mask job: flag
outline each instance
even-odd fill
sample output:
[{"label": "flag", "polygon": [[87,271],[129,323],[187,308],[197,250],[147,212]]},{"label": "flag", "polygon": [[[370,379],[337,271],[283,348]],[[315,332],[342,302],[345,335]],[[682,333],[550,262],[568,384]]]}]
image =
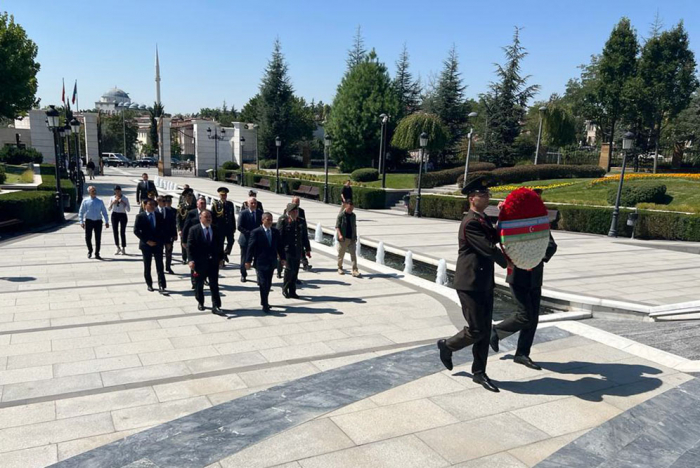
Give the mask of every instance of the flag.
[{"label": "flag", "polygon": [[66,103],[65,98],[65,82],[63,78],[62,96],[61,99],[64,104]]},{"label": "flag", "polygon": [[77,95],[77,79],[76,79],[73,92],[72,99],[72,103],[74,104],[76,103]]}]

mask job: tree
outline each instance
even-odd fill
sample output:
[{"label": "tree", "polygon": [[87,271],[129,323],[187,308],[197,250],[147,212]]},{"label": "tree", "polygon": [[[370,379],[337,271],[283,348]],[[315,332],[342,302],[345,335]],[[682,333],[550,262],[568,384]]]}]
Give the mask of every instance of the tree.
[{"label": "tree", "polygon": [[260,94],[257,94],[249,100],[243,107],[239,115],[239,119],[241,122],[252,123],[256,123],[260,120],[259,116],[258,111],[260,100]]},{"label": "tree", "polygon": [[228,110],[225,100],[221,108],[201,108],[198,115],[203,118],[212,119],[224,127],[229,127],[236,121],[239,115],[233,106]]},{"label": "tree", "polygon": [[171,155],[174,156],[181,156],[182,152],[182,147],[180,143],[179,139],[176,134],[171,134]]},{"label": "tree", "polygon": [[449,130],[437,115],[421,112],[417,112],[404,118],[398,123],[391,141],[392,146],[409,151],[420,148],[419,138],[424,131],[428,136],[427,152],[441,152],[449,141]]},{"label": "tree", "polygon": [[159,153],[159,134],[158,127],[160,118],[164,115],[164,109],[163,105],[156,102],[155,101],[153,106],[148,108],[148,111],[150,116],[149,139],[149,143],[152,147],[154,149],[154,153]]},{"label": "tree", "polygon": [[[542,144],[553,147],[558,149],[576,143],[577,139],[576,127],[577,121],[570,110],[558,95],[554,94],[550,98],[549,102],[545,104],[546,110],[543,116]],[[536,106],[537,112],[541,106]]]},{"label": "tree", "polygon": [[694,146],[696,141],[700,140],[700,94],[696,91],[692,97],[688,107],[682,111],[664,127],[662,135],[664,146],[673,148],[673,160],[677,162],[682,158],[686,144],[690,142]]},{"label": "tree", "polygon": [[675,28],[660,33],[657,25],[653,30],[653,35],[644,45],[639,62],[639,77],[644,98],[643,108],[645,121],[655,145],[655,154],[658,154],[659,141],[664,123],[673,119],[689,105],[692,95],[699,85],[695,73],[696,64],[694,54],[690,49],[688,37],[681,20]]},{"label": "tree", "polygon": [[469,107],[464,98],[464,91],[466,87],[462,81],[456,49],[453,45],[443,63],[443,69],[431,94],[424,102],[424,111],[437,114],[448,128],[450,136],[446,148],[447,152],[454,154],[457,150],[457,144],[463,135],[469,112]]},{"label": "tree", "polygon": [[[355,169],[369,166],[378,159],[381,128],[379,114],[398,115],[400,103],[385,65],[378,61],[376,53],[372,50],[363,62],[347,70],[337,90],[332,106],[326,129],[332,138],[332,155],[343,171],[351,171]],[[390,121],[388,130],[390,133],[392,124]]]},{"label": "tree", "polygon": [[38,84],[36,75],[40,69],[40,64],[35,61],[38,51],[38,47],[32,40],[28,38],[24,29],[14,21],[14,17],[5,12],[0,15],[0,119],[13,119],[22,115],[32,108],[38,106],[38,101],[35,97],[37,90]]},{"label": "tree", "polygon": [[102,116],[102,152],[124,153],[124,143],[126,143],[126,152],[125,156],[133,156],[135,152],[136,143],[138,139],[138,127],[134,119],[136,114],[132,111],[124,111],[123,122],[121,114],[107,115]]},{"label": "tree", "polygon": [[420,101],[421,87],[418,80],[414,80],[409,70],[409,57],[406,45],[404,42],[403,50],[396,64],[396,72],[393,83],[399,98],[400,103],[401,115],[396,117],[400,118],[404,115],[409,115],[417,111],[420,106]]},{"label": "tree", "polygon": [[364,40],[361,33],[361,27],[362,26],[358,25],[356,31],[354,39],[353,47],[348,51],[348,57],[346,61],[349,70],[355,66],[363,62],[366,58],[367,52],[364,46]]},{"label": "tree", "polygon": [[513,164],[518,156],[522,156],[516,150],[514,144],[521,131],[521,123],[525,118],[527,102],[539,89],[539,85],[527,85],[530,76],[520,76],[521,62],[527,54],[526,49],[521,45],[519,35],[520,29],[516,27],[511,45],[503,47],[506,57],[506,63],[502,65],[496,64],[496,74],[499,80],[491,85],[487,100],[491,103],[491,109],[488,116],[487,141],[490,152],[495,156],[495,160],[501,165]]},{"label": "tree", "polygon": [[[622,18],[613,30],[605,45],[596,67],[596,81],[595,98],[608,125],[608,141],[612,153],[616,124],[633,110],[631,104],[633,93],[634,78],[637,68],[637,55],[639,48],[635,31],[632,27],[628,18]],[[608,164],[608,171],[610,168],[610,158]]]}]

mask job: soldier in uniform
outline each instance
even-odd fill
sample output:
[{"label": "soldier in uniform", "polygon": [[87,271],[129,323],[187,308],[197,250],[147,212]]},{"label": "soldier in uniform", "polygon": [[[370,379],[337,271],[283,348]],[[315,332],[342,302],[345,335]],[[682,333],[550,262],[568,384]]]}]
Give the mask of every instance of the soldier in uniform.
[{"label": "soldier in uniform", "polygon": [[468,195],[470,210],[463,218],[458,235],[459,249],[454,281],[454,287],[457,291],[465,319],[469,325],[450,338],[438,340],[441,361],[449,371],[453,368],[452,353],[470,345],[474,356],[472,367],[473,381],[482,385],[485,389],[495,392],[499,391],[485,373],[488,355],[492,321],[494,294],[494,262],[503,267],[512,266],[498,246],[498,233],[485,215],[484,210],[489,206],[489,194],[487,178],[478,178],[466,185],[461,191]]},{"label": "soldier in uniform", "polygon": [[557,246],[550,232],[549,241],[543,261],[537,266],[530,270],[524,270],[516,267],[508,268],[506,280],[510,287],[511,293],[517,304],[517,312],[492,327],[490,342],[492,348],[498,353],[499,347],[499,341],[519,331],[520,333],[514,358],[514,362],[536,370],[541,370],[541,367],[532,361],[529,356],[538,324],[543,276],[544,263],[548,262],[556,252]]},{"label": "soldier in uniform", "polygon": [[234,233],[236,229],[235,210],[233,203],[227,200],[229,189],[225,187],[220,187],[217,191],[221,199],[212,201],[213,225],[218,228],[219,234],[226,239],[227,244],[224,253],[224,258],[225,262],[229,262],[228,254],[230,256],[234,242]]},{"label": "soldier in uniform", "polygon": [[187,250],[186,246],[187,238],[183,237],[183,228],[188,214],[191,210],[196,209],[196,205],[193,190],[188,187],[186,187],[183,191],[180,197],[180,201],[177,210],[177,228],[178,234],[181,240],[182,256],[182,260],[183,264],[187,264]]},{"label": "soldier in uniform", "polygon": [[298,220],[298,204],[290,203],[286,207],[285,214],[280,217],[277,224],[277,229],[280,233],[280,240],[281,248],[284,252],[285,264],[284,268],[283,293],[284,297],[289,298],[300,298],[296,293],[296,284],[301,258],[304,253],[303,238],[303,234],[304,224]]},{"label": "soldier in uniform", "polygon": [[[311,247],[308,234],[308,226],[305,215],[304,209],[300,207],[300,197],[296,196],[292,196],[291,203],[298,205],[298,215],[297,220],[303,224],[303,245],[304,251],[301,260],[301,267],[306,271],[310,271],[312,267],[309,263],[308,259],[311,258]],[[278,278],[282,278],[282,264],[278,262],[277,273]],[[297,279],[297,284],[302,284],[301,280]]]}]

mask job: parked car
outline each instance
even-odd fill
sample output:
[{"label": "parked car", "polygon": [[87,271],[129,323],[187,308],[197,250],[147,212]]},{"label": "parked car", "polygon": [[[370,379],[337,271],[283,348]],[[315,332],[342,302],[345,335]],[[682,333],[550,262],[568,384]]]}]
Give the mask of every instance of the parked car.
[{"label": "parked car", "polygon": [[106,166],[111,167],[131,167],[132,165],[131,161],[120,153],[102,153],[102,158]]},{"label": "parked car", "polygon": [[137,161],[139,167],[150,167],[157,166],[158,162],[156,158],[152,157],[143,157]]}]

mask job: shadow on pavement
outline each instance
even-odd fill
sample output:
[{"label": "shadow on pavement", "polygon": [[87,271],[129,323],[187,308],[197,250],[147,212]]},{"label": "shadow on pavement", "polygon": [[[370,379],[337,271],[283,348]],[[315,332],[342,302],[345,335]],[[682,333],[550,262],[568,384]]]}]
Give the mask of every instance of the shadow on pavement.
[{"label": "shadow on pavement", "polygon": [[17,277],[0,277],[0,280],[4,280],[10,282],[24,282],[35,281],[36,279],[35,277],[25,276],[26,277],[19,276]]}]

